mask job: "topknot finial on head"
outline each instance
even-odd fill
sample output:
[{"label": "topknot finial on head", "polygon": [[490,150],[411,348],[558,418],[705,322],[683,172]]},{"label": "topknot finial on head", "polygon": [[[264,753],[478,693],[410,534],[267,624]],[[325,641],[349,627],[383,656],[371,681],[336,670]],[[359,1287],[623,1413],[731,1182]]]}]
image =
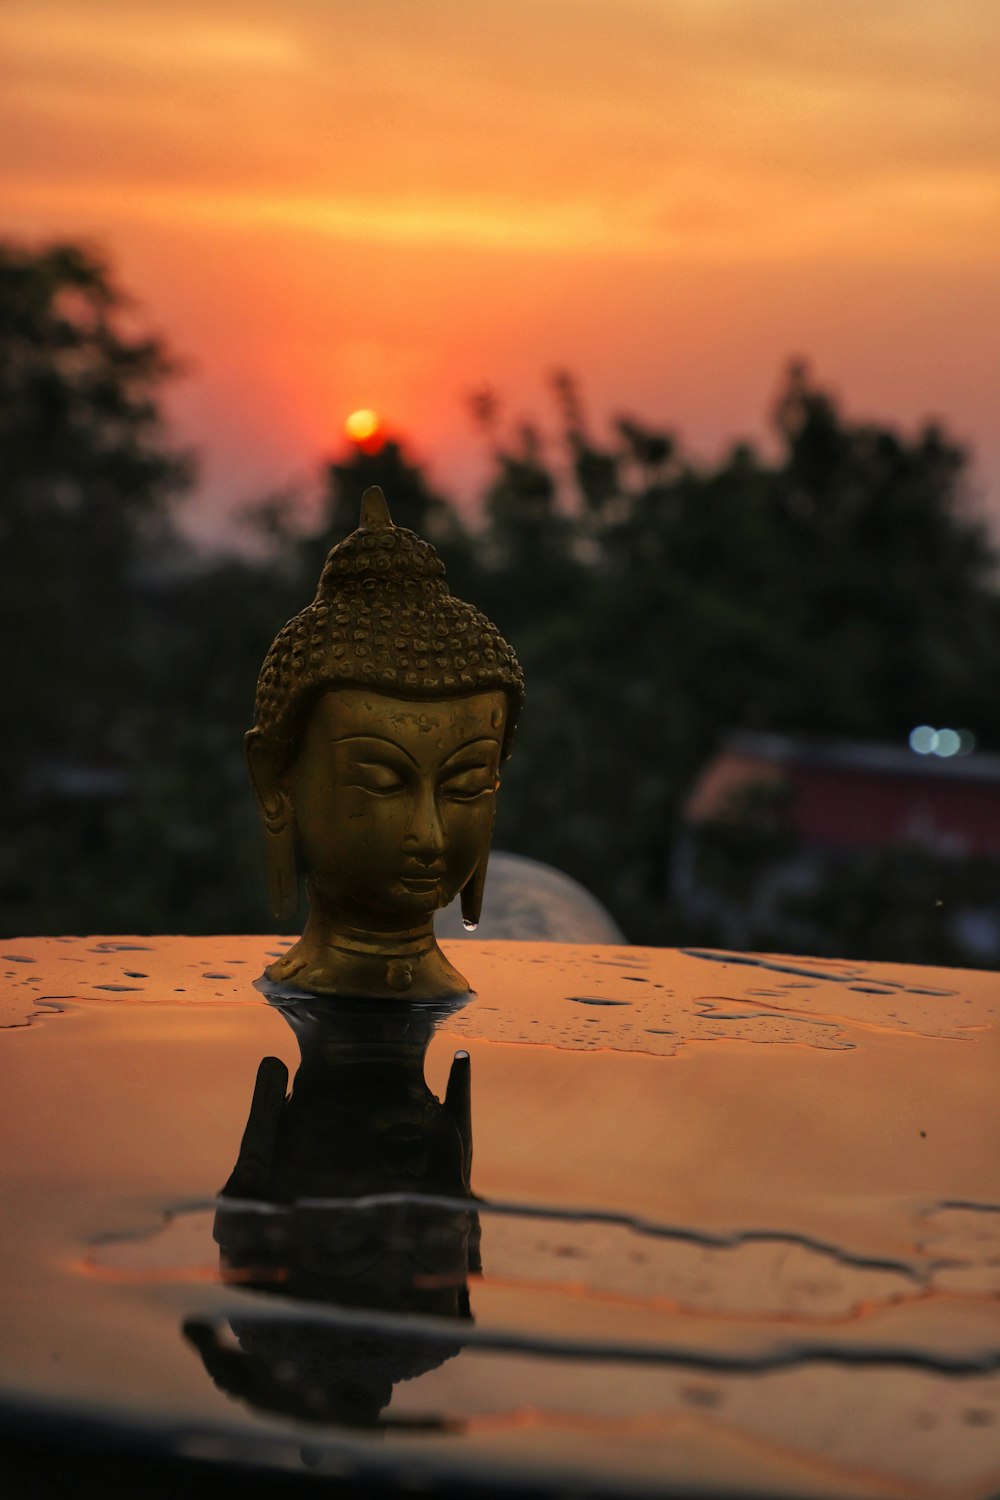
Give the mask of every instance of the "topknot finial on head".
[{"label": "topknot finial on head", "polygon": [[385,496],[380,486],[375,485],[366,489],[362,497],[361,513],[359,527],[373,529],[390,528],[394,526]]}]

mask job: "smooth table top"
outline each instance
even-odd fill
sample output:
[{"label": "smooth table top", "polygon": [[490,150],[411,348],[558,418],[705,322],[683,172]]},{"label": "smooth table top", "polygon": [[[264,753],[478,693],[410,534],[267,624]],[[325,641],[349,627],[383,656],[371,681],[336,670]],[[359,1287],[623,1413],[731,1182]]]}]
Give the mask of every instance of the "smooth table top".
[{"label": "smooth table top", "polygon": [[17,939],[0,943],[0,1256],[0,1416],[114,1428],[162,1450],[315,1477],[543,1484],[557,1491],[976,1499],[1000,1492],[1000,1137],[997,1101],[1000,976],[987,973],[718,953],[532,943],[463,944],[460,962],[478,992],[457,1011],[268,1000],[252,983],[284,938]]}]

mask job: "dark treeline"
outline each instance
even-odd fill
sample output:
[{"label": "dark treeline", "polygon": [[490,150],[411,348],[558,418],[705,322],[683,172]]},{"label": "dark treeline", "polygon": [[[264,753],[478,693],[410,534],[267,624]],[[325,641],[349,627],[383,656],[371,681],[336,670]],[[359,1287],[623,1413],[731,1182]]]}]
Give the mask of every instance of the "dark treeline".
[{"label": "dark treeline", "polygon": [[[411,526],[439,546],[453,589],[490,613],[521,656],[529,685],[526,712],[501,799],[497,845],[549,861],[577,877],[607,903],[634,942],[712,941],[712,926],[686,927],[670,900],[668,859],[692,781],[728,730],[746,728],[904,743],[915,723],[969,725],[983,747],[1000,747],[1000,611],[995,552],[965,503],[966,453],[936,427],[911,435],[848,419],[802,365],[790,368],[773,411],[774,457],[741,442],[716,464],[695,463],[672,432],[624,418],[599,442],[586,424],[575,380],[562,374],[551,383],[560,437],[550,453],[531,426],[510,433],[491,396],[472,403],[494,466],[475,533],[394,442],[352,450],[330,467],[325,510],[314,535],[302,537],[283,498],[264,501],[246,519],[266,542],[262,560],[197,558],[180,540],[172,516],[193,481],[193,464],[167,442],[158,402],[176,369],[162,342],[131,331],[131,310],[99,257],[68,245],[34,251],[0,248],[0,557],[5,723],[0,749],[6,798],[0,880],[4,932],[245,931],[267,927],[258,839],[242,755],[259,665],[276,628],[312,596],[327,547],[356,524],[362,489],[380,482],[398,524]],[[953,883],[984,875],[900,852],[832,892],[817,946],[862,957],[959,958],[929,915]],[[751,871],[774,828],[720,831],[712,856]]]}]

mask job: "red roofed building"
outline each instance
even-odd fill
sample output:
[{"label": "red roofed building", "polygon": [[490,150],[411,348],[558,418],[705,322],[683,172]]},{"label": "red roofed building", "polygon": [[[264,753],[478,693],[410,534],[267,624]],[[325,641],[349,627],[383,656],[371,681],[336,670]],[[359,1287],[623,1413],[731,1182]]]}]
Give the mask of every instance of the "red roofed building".
[{"label": "red roofed building", "polygon": [[[832,872],[871,867],[879,853],[956,871],[977,869],[980,887],[964,883],[962,901],[953,901],[943,917],[956,947],[958,962],[1000,962],[1000,755],[980,753],[943,757],[888,745],[739,732],[729,735],[695,782],[684,810],[682,832],[672,853],[671,874],[672,897],[688,922],[714,924],[727,944],[752,947],[759,932],[794,946],[816,940],[816,927],[788,915],[821,893]],[[998,879],[988,900],[983,900],[981,871],[996,862]]]},{"label": "red roofed building", "polygon": [[694,824],[724,818],[749,785],[784,787],[791,827],[806,844],[829,847],[867,848],[916,843],[946,855],[1000,858],[1000,755],[978,754],[941,758],[891,746],[843,741],[815,741],[775,735],[733,733],[700,776],[686,804],[685,820]]}]

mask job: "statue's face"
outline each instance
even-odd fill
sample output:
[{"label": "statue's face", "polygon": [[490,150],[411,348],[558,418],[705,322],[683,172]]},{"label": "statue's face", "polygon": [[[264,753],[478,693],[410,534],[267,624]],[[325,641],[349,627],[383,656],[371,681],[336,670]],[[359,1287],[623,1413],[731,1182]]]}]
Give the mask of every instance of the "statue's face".
[{"label": "statue's face", "polygon": [[422,917],[451,902],[489,850],[507,698],[500,690],[437,702],[402,700],[369,690],[332,689],[318,699],[288,781],[302,853],[314,886],[351,921],[362,927],[386,927]]}]

